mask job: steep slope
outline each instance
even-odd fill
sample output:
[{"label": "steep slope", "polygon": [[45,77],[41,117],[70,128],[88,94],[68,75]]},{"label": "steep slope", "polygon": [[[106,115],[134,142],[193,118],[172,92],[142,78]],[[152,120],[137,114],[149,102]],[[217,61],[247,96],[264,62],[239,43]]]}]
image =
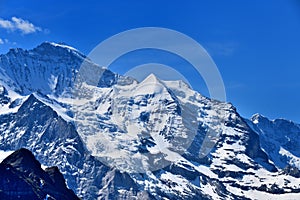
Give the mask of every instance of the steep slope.
[{"label": "steep slope", "polygon": [[122,80],[122,77],[96,65],[78,51],[70,46],[48,42],[45,42],[31,50],[24,50],[20,48],[12,49],[6,54],[0,56],[0,79],[2,83],[20,94],[25,95],[31,94],[33,92],[40,92],[44,94],[51,94],[60,95],[64,93],[70,93],[73,86],[73,82],[80,67],[83,62],[90,67],[99,69],[104,74],[103,79],[100,80],[98,86],[103,87],[108,87],[115,83],[118,78]]},{"label": "steep slope", "polygon": [[0,57],[1,62],[2,74],[3,77],[8,77],[14,84],[14,88],[21,94],[30,94],[31,92],[40,91],[44,93],[50,93],[55,92],[60,94],[64,91],[64,87],[71,87],[72,78],[84,58],[84,56],[77,52],[66,47],[60,46],[56,46],[52,43],[45,42],[34,49],[29,51],[18,48],[19,49],[12,49],[6,54]]},{"label": "steep slope", "polygon": [[[45,96],[41,97],[37,93],[26,98],[19,108],[17,112],[8,113],[0,117],[1,142],[0,147],[3,150],[14,150],[25,147],[34,152],[43,165],[48,166],[57,165],[67,181],[68,186],[74,190],[78,195],[86,199],[93,199],[97,198],[99,189],[106,187],[107,183],[101,181],[113,170],[107,167],[93,157],[89,155],[77,132],[73,123],[67,121],[56,113],[49,105],[53,105],[54,103],[50,104],[50,99],[47,100]],[[115,188],[124,188],[123,180],[121,179],[116,182]],[[108,191],[107,196],[113,194],[118,197],[118,192]],[[124,189],[129,191],[131,188],[136,186],[128,184]],[[137,190],[132,191],[136,196]],[[59,109],[56,105],[57,111]],[[119,187],[117,183],[121,185]]]},{"label": "steep slope", "polygon": [[30,151],[22,148],[16,151],[10,155],[0,163],[0,198],[8,200],[13,199],[31,199],[35,200],[48,199],[58,200],[61,199],[70,200],[74,200],[79,199],[72,190],[68,189],[65,183],[65,181],[62,175],[59,171],[57,167],[53,167],[43,170],[40,163],[38,162]]},{"label": "steep slope", "polygon": [[[240,116],[232,105],[212,100],[204,97],[188,88],[183,82],[164,82],[157,79],[153,74],[140,83],[123,86],[117,85],[104,91],[98,88],[93,88],[93,98],[80,99],[80,104],[76,104],[75,117],[79,133],[90,152],[107,165],[123,171],[146,173],[142,176],[134,176],[136,181],[144,188],[149,188],[156,198],[166,197],[171,199],[177,196],[188,199],[206,198],[252,198],[251,189],[262,193],[258,195],[277,193],[296,193],[299,186],[299,180],[285,174],[276,168],[265,152],[261,149],[259,135],[249,127],[245,120]],[[279,183],[274,183],[274,177],[278,177]],[[92,86],[87,86],[90,92]],[[289,184],[284,180],[288,180]]]},{"label": "steep slope", "polygon": [[300,125],[288,120],[280,119],[271,120],[261,115],[257,114],[252,117],[251,122],[249,120],[249,123],[258,134],[260,135],[262,148],[267,152],[274,164],[280,168],[284,168],[288,165],[299,168],[300,170],[300,153],[299,149],[300,145]]}]

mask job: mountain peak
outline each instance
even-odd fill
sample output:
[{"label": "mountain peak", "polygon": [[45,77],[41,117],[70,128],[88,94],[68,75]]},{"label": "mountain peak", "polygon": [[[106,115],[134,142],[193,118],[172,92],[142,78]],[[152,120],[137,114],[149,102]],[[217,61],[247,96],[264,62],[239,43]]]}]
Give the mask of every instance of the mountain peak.
[{"label": "mountain peak", "polygon": [[50,50],[56,51],[60,49],[60,50],[64,50],[70,53],[75,53],[79,55],[80,56],[85,58],[85,57],[80,51],[73,47],[66,44],[67,43],[61,43],[63,42],[58,43],[46,41],[42,43],[35,48],[34,47],[33,51],[42,52],[48,52]]},{"label": "mountain peak", "polygon": [[12,85],[11,81],[17,93],[27,95],[33,92],[39,91],[45,94],[54,94],[56,95],[61,94],[71,88],[73,79],[75,77],[75,73],[80,67],[82,63],[86,58],[86,56],[82,54],[74,48],[63,44],[59,44],[51,42],[45,42],[31,50],[13,49],[5,55],[1,55],[1,69],[3,72],[0,78],[6,85]]},{"label": "mountain peak", "polygon": [[30,151],[24,148],[21,148],[13,153],[4,160],[0,165],[0,199],[56,199],[77,200],[79,199],[72,190],[68,189],[65,183],[64,177],[60,172],[57,167],[53,167],[49,168],[45,171],[41,168],[41,165]]},{"label": "mountain peak", "polygon": [[5,159],[1,162],[5,164],[10,164],[10,165],[15,167],[16,168],[24,168],[24,170],[33,170],[40,169],[41,167],[40,163],[37,161],[32,153],[32,152],[27,149],[23,148],[21,148],[10,155]]},{"label": "mountain peak", "polygon": [[266,117],[258,113],[254,114],[251,118],[251,121],[255,124],[256,124],[263,121],[268,121],[270,120]]},{"label": "mountain peak", "polygon": [[153,94],[158,93],[162,93],[165,87],[163,83],[153,74],[152,73],[144,79],[139,85],[138,87],[138,91],[147,94],[151,93]]},{"label": "mountain peak", "polygon": [[56,47],[64,48],[67,49],[71,49],[69,50],[80,52],[75,48],[70,46],[65,43],[59,42],[61,43],[49,42],[47,41],[41,44],[44,45],[42,44],[46,45],[50,45]]},{"label": "mountain peak", "polygon": [[159,82],[159,79],[152,73],[148,75],[142,82],[143,83],[155,83]]}]

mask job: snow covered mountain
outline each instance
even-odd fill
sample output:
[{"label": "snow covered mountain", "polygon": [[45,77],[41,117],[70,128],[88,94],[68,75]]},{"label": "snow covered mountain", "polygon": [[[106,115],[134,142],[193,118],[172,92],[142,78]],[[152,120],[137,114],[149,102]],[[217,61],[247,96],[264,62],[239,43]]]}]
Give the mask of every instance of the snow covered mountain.
[{"label": "snow covered mountain", "polygon": [[[84,199],[260,199],[264,198],[281,199],[300,199],[300,194],[300,125],[286,120],[271,120],[257,114],[250,120],[242,118],[231,104],[209,99],[194,91],[181,81],[162,81],[151,75],[139,83],[131,78],[118,75],[93,63],[77,50],[66,45],[46,42],[31,50],[13,49],[0,57],[0,151],[11,151],[24,147],[32,151],[44,166],[58,166],[67,181],[68,187],[74,190],[76,194]],[[101,71],[101,78],[97,83],[93,83],[93,77],[89,71],[82,73],[87,77],[80,77],[83,81],[79,87],[75,84],[82,62],[90,69]]]}]

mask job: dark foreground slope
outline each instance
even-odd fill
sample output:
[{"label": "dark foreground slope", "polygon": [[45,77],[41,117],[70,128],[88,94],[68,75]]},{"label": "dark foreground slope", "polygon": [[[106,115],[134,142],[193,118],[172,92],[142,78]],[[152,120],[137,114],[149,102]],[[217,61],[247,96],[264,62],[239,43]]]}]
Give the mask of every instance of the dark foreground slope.
[{"label": "dark foreground slope", "polygon": [[75,200],[79,199],[72,190],[68,189],[65,183],[63,176],[60,172],[57,167],[51,167],[44,170],[41,168],[41,164],[36,160],[34,156],[29,150],[23,148],[16,151],[5,159],[0,165],[0,199],[10,200],[19,199],[24,199],[37,200],[41,199],[70,200]]}]

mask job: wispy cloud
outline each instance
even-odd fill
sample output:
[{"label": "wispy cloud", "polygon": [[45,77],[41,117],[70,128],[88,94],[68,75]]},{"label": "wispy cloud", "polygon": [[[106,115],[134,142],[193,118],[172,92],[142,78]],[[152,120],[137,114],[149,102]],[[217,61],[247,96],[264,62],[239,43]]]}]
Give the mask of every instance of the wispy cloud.
[{"label": "wispy cloud", "polygon": [[42,28],[36,26],[30,22],[21,18],[13,17],[12,16],[11,20],[8,20],[0,18],[0,27],[9,31],[19,31],[23,34],[28,34],[36,32],[42,31]]},{"label": "wispy cloud", "polygon": [[16,45],[17,43],[16,42],[12,42],[5,38],[6,39],[0,38],[0,45],[8,44],[9,45]]},{"label": "wispy cloud", "polygon": [[0,18],[0,26],[5,29],[9,29],[9,30],[14,28],[14,26],[12,22],[8,20],[3,20],[5,19]]}]

